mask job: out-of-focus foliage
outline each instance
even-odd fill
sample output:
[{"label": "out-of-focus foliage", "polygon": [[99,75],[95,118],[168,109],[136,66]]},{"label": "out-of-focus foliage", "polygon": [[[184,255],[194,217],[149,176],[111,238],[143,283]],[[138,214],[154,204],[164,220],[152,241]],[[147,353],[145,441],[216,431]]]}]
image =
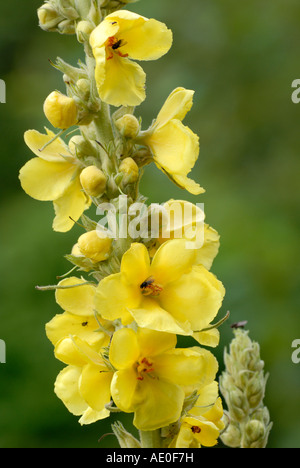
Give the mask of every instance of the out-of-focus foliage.
[{"label": "out-of-focus foliage", "polygon": [[[168,95],[177,85],[196,90],[194,106],[186,122],[201,138],[201,155],[192,176],[206,189],[206,194],[196,198],[176,188],[154,166],[146,170],[141,190],[153,202],[163,202],[170,198],[181,198],[205,204],[207,221],[219,231],[223,244],[212,271],[224,282],[227,294],[222,313],[231,310],[231,319],[221,330],[221,344],[215,353],[223,367],[223,349],[233,339],[229,323],[247,319],[251,337],[260,343],[262,357],[270,374],[265,401],[274,423],[268,447],[300,448],[299,365],[291,363],[292,341],[300,336],[300,264],[299,260],[300,204],[300,107],[291,102],[291,82],[300,76],[299,54],[300,34],[299,24],[300,6],[297,0],[275,0],[263,4],[257,0],[246,2],[213,0],[143,0],[130,6],[133,11],[165,22],[174,31],[174,44],[170,53],[158,62],[142,64],[148,75],[148,98],[139,109],[146,129]],[[11,0],[0,5],[0,76],[7,84],[7,104],[0,104],[1,181],[0,186],[1,234],[1,287],[0,336],[7,344],[7,363],[0,366],[0,447],[115,447],[117,442],[111,435],[99,441],[103,434],[111,432],[109,420],[82,429],[53,393],[53,384],[61,365],[54,359],[52,346],[45,337],[44,326],[59,311],[52,293],[36,292],[35,285],[56,284],[56,276],[70,269],[64,257],[82,231],[78,226],[68,235],[55,234],[51,228],[53,206],[31,200],[19,187],[18,170],[31,156],[23,141],[23,131],[32,128],[42,130],[47,123],[42,111],[43,100],[54,89],[65,90],[60,75],[47,62],[59,56],[75,64],[84,55],[75,38],[44,32],[38,28],[36,12],[41,0]],[[125,424],[131,424],[131,416],[122,418]]]}]

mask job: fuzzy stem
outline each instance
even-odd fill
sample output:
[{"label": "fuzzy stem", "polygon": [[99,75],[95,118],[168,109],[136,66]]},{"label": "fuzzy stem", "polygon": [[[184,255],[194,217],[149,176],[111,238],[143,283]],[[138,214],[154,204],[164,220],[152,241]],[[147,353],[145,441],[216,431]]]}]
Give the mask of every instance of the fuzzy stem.
[{"label": "fuzzy stem", "polygon": [[157,430],[153,431],[140,431],[140,435],[141,445],[142,448],[161,448],[161,441],[160,430]]}]

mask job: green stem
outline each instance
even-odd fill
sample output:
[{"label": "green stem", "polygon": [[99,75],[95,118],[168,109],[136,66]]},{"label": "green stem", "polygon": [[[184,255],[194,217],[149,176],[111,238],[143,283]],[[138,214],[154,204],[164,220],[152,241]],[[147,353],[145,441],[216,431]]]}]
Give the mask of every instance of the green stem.
[{"label": "green stem", "polygon": [[157,430],[153,431],[140,431],[140,435],[141,447],[144,448],[161,448],[161,441],[160,430]]}]

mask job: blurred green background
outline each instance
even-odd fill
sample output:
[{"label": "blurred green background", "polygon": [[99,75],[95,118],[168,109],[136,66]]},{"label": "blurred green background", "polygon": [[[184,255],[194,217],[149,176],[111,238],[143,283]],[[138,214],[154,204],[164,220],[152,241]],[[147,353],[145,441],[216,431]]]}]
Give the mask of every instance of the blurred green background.
[{"label": "blurred green background", "polygon": [[[300,77],[299,47],[300,43],[300,5],[298,0],[275,0],[271,2],[226,0],[143,0],[129,8],[143,15],[164,21],[174,31],[174,45],[170,53],[160,61],[142,64],[147,74],[148,98],[139,109],[145,128],[156,115],[168,95],[177,85],[196,90],[194,106],[185,121],[201,138],[201,154],[192,176],[206,188],[205,196],[193,197],[176,188],[154,167],[148,167],[143,180],[142,191],[153,202],[162,202],[174,197],[205,203],[207,222],[219,231],[223,242],[212,271],[224,282],[227,294],[221,314],[231,310],[231,319],[223,327],[220,347],[214,351],[223,368],[223,349],[232,339],[230,323],[247,319],[251,337],[260,343],[262,356],[270,374],[265,401],[274,424],[269,443],[270,448],[300,448],[300,365],[291,363],[292,341],[300,337],[299,248],[300,220],[299,208],[300,196],[300,107],[291,102],[291,82]],[[52,204],[36,202],[23,193],[18,183],[18,170],[32,156],[23,141],[23,133],[32,127],[41,131],[47,123],[42,111],[43,100],[54,89],[65,90],[60,75],[47,61],[59,56],[75,65],[83,53],[75,38],[46,33],[39,29],[36,14],[41,0],[11,0],[0,5],[0,76],[7,84],[7,104],[0,104],[1,192],[1,255],[1,289],[0,336],[7,344],[7,364],[0,364],[0,448],[93,447],[117,447],[115,440],[110,434],[99,442],[101,435],[111,432],[109,420],[82,428],[53,393],[53,383],[62,365],[54,359],[52,346],[45,337],[44,326],[59,310],[52,293],[37,293],[35,286],[55,283],[57,275],[67,272],[70,266],[63,257],[69,251],[81,232],[76,228],[66,235],[54,233],[51,228],[53,213]],[[120,418],[130,428],[132,416]]]}]

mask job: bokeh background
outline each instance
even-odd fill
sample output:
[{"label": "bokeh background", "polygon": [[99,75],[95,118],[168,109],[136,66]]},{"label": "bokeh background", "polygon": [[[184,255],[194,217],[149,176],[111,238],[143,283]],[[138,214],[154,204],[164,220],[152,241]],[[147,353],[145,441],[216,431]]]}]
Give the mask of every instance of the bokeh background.
[{"label": "bokeh background", "polygon": [[[220,347],[215,350],[222,372],[224,348],[232,338],[230,323],[247,319],[251,337],[259,342],[269,377],[265,401],[274,424],[269,443],[269,448],[300,448],[300,365],[292,364],[292,340],[300,338],[299,247],[300,221],[300,107],[291,102],[291,82],[300,77],[299,47],[300,43],[300,5],[298,0],[275,0],[271,2],[226,0],[141,0],[129,9],[165,22],[174,31],[174,45],[170,53],[160,61],[142,64],[148,76],[148,99],[138,108],[146,129],[168,95],[177,85],[196,90],[194,106],[185,121],[201,138],[201,155],[192,175],[206,188],[206,194],[196,198],[176,188],[154,167],[147,168],[141,190],[153,202],[162,202],[174,197],[205,203],[207,221],[219,231],[222,241],[220,253],[212,270],[224,283],[227,293],[222,312],[231,311],[231,319],[223,327]],[[43,100],[54,89],[64,90],[61,75],[47,62],[59,56],[75,65],[83,53],[75,38],[46,33],[39,29],[36,14],[41,0],[10,0],[0,5],[0,76],[7,84],[7,104],[0,104],[0,192],[1,299],[0,304],[0,336],[7,344],[7,364],[0,364],[0,448],[93,447],[117,447],[115,439],[110,435],[110,420],[82,428],[53,393],[53,383],[62,365],[54,359],[52,346],[45,337],[44,326],[59,310],[52,293],[37,293],[35,286],[55,283],[57,275],[67,272],[70,266],[64,258],[81,232],[76,228],[66,235],[54,233],[51,228],[53,213],[52,204],[36,202],[25,195],[19,187],[18,170],[32,156],[23,141],[23,133],[30,128],[41,130],[47,123],[42,111]],[[122,419],[131,428],[131,415]]]}]

